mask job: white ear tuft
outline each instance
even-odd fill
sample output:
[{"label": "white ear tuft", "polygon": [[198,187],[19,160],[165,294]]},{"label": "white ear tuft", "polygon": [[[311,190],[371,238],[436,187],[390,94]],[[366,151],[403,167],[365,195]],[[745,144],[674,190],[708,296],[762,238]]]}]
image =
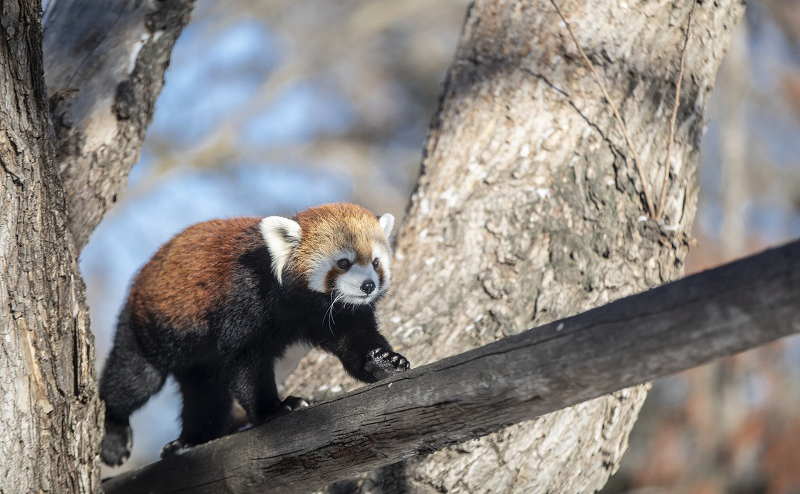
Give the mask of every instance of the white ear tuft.
[{"label": "white ear tuft", "polygon": [[300,241],[301,235],[301,228],[299,224],[293,220],[277,216],[270,216],[261,220],[259,227],[271,256],[272,270],[279,283],[282,283],[282,272],[291,255],[292,251]]},{"label": "white ear tuft", "polygon": [[385,213],[380,217],[379,222],[387,239],[388,239],[393,229],[395,219],[393,215],[389,213]]}]

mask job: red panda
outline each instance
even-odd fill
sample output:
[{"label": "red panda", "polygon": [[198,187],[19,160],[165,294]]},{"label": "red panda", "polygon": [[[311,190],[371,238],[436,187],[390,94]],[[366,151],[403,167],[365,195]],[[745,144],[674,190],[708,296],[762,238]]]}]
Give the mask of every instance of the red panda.
[{"label": "red panda", "polygon": [[132,439],[129,416],[162,388],[168,374],[174,375],[183,398],[181,435],[162,450],[162,456],[220,437],[231,430],[234,399],[244,408],[251,424],[258,425],[279,414],[307,405],[306,401],[292,396],[280,401],[272,368],[290,344],[303,342],[337,355],[347,372],[362,382],[372,382],[409,369],[409,362],[393,349],[379,332],[373,304],[388,290],[391,278],[391,254],[388,240],[395,219],[388,213],[379,218],[360,206],[349,204],[331,204],[306,209],[291,219],[277,216],[209,221],[191,226],[168,241],[136,275],[118,320],[113,347],[102,371],[99,394],[106,406],[105,433],[101,446],[101,458],[107,465],[119,465],[129,457]]}]

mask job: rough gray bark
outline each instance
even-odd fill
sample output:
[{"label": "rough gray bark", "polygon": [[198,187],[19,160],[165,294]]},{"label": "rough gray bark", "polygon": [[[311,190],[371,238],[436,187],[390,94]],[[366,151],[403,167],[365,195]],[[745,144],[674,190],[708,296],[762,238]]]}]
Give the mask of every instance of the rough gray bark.
[{"label": "rough gray bark", "polygon": [[336,399],[284,416],[269,424],[192,449],[187,453],[121,475],[103,483],[108,494],[177,492],[263,492],[266,486],[273,493],[305,492],[341,478],[489,433],[502,427],[741,351],[800,331],[800,241],[795,243],[606,305],[588,312],[510,337],[415,370]]},{"label": "rough gray bark", "polygon": [[[77,264],[79,250],[125,183],[130,167],[138,156],[145,127],[149,123],[173,43],[187,21],[192,1],[165,0],[160,2],[51,0],[44,43],[38,0],[3,0],[0,4],[0,206],[0,340],[3,355],[0,364],[0,492],[99,492],[98,446],[101,438],[102,408],[97,396],[93,343],[84,296],[85,289]],[[50,91],[45,87],[45,64]]]},{"label": "rough gray bark", "polygon": [[[688,45],[664,224],[647,219],[640,196],[642,187],[612,113],[554,9],[547,3],[527,1],[477,0],[471,8],[425,149],[420,180],[398,237],[393,292],[381,308],[383,326],[393,344],[418,366],[661,284],[681,276],[697,195],[694,176],[706,102],[732,30],[744,10],[741,0],[703,2],[695,8],[692,29],[696,34]],[[617,468],[646,390],[638,387],[563,410],[456,447],[336,487],[348,490],[443,492],[505,492],[588,492],[600,488]],[[669,129],[669,116],[691,2],[650,1],[635,3],[584,0],[565,2],[561,7],[582,46],[596,66],[635,141],[652,196],[657,198]],[[298,395],[324,396],[320,389],[351,389],[356,385],[342,373],[333,374],[323,356],[313,353],[297,369],[285,392]]]},{"label": "rough gray bark", "polygon": [[189,20],[194,0],[161,0],[156,2],[133,0],[51,0],[44,22],[45,73],[56,135],[56,157],[66,192],[69,211],[69,226],[79,251],[84,247],[91,233],[125,188],[131,167],[138,160],[146,128],[152,119],[156,99],[162,88],[173,45]]},{"label": "rough gray bark", "polygon": [[0,12],[0,203],[0,345],[0,459],[0,492],[91,492],[100,490],[97,449],[101,436],[101,407],[97,395],[93,348],[82,279],[77,266],[77,254],[68,231],[64,194],[55,162],[46,90],[42,69],[40,3],[32,0],[3,0]]}]

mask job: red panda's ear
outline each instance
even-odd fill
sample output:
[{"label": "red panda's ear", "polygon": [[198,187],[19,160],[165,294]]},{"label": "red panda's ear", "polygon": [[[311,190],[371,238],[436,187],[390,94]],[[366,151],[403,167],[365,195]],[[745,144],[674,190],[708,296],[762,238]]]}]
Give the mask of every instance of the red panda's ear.
[{"label": "red panda's ear", "polygon": [[293,220],[277,216],[271,216],[263,219],[260,223],[259,228],[270,253],[271,259],[272,271],[279,283],[282,283],[282,272],[291,255],[292,251],[300,241],[301,235],[301,228],[299,224]]},{"label": "red panda's ear", "polygon": [[393,229],[395,218],[394,220],[394,216],[388,213],[386,213],[380,217],[379,220],[380,225],[383,230],[384,234],[388,240]]}]

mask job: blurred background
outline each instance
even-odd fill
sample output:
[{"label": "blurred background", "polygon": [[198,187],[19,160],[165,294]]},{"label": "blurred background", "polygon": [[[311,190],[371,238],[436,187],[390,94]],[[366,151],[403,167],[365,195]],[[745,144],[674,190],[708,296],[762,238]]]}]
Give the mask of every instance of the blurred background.
[{"label": "blurred background", "polygon": [[[357,201],[378,213],[389,212],[400,218],[416,181],[424,138],[454,51],[468,3],[464,0],[351,0],[331,2],[320,0],[198,0],[191,22],[177,42],[139,163],[134,167],[124,198],[99,226],[81,257],[97,347],[99,370],[111,346],[116,316],[133,275],[166,240],[188,225],[211,218],[292,213],[315,203]],[[689,274],[800,236],[800,0],[757,0],[750,3],[720,72],[710,106],[699,174],[701,197],[693,235],[698,241],[689,258]],[[631,437],[631,446],[620,469],[603,491],[607,493],[796,493],[800,490],[800,339],[794,338],[656,382]],[[132,417],[135,439],[132,459],[121,469],[106,469],[105,476],[155,460],[162,446],[179,435],[179,400],[175,384],[170,381],[160,395]]]}]

